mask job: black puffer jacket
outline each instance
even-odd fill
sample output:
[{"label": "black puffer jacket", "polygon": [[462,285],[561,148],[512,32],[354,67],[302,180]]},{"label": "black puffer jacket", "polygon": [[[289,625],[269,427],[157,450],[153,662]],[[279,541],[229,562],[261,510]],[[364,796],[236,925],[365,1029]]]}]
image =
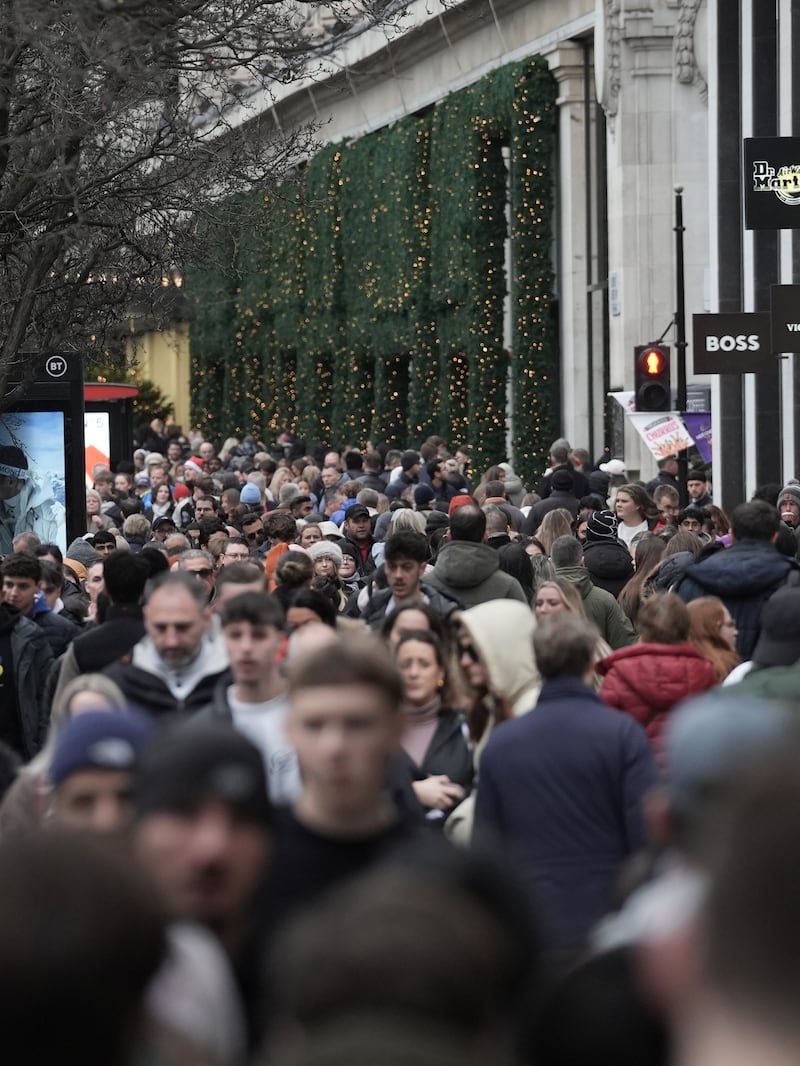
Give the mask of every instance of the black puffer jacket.
[{"label": "black puffer jacket", "polygon": [[605,539],[605,540],[587,542],[584,548],[584,565],[588,572],[594,585],[607,591],[616,598],[634,573],[633,561],[629,549],[619,541]]},{"label": "black puffer jacket", "polygon": [[671,591],[683,577],[687,570],[695,564],[696,558],[692,552],[685,551],[675,553],[663,559],[657,570],[650,579],[650,584],[656,591]]},{"label": "black puffer jacket", "polygon": [[23,759],[28,760],[38,753],[44,741],[48,723],[48,715],[43,698],[44,687],[53,658],[49,642],[41,628],[9,606],[0,604],[0,632],[10,638],[13,667],[13,676],[22,749],[19,753]]},{"label": "black puffer jacket", "polygon": [[134,706],[139,707],[155,717],[166,715],[186,715],[196,712],[210,703],[213,697],[215,685],[221,675],[217,673],[205,676],[199,680],[198,684],[180,700],[174,696],[164,681],[155,674],[128,663],[115,663],[101,671],[119,686],[127,700]]}]

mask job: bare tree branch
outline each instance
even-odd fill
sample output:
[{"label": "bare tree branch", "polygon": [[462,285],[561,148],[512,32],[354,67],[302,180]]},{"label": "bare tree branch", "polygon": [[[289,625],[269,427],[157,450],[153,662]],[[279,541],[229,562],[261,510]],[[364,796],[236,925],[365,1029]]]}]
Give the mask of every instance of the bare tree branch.
[{"label": "bare tree branch", "polygon": [[7,406],[11,385],[26,362],[21,353],[47,354],[59,350],[87,351],[103,345],[108,333],[132,305],[159,299],[162,277],[184,267],[188,256],[202,261],[204,227],[218,205],[255,188],[272,189],[308,148],[312,130],[284,133],[257,122],[241,125],[237,118],[249,99],[269,97],[270,86],[305,76],[352,37],[402,12],[406,0],[335,0],[328,5],[265,0],[0,0],[0,397],[0,409]]}]

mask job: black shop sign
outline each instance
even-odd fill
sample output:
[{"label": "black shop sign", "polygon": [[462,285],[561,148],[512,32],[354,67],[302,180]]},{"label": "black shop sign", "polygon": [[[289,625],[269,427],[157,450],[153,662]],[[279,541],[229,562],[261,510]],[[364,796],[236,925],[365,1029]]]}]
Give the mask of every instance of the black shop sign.
[{"label": "black shop sign", "polygon": [[745,227],[752,230],[800,228],[800,137],[776,137],[772,138],[749,138],[744,140],[744,193]]},{"label": "black shop sign", "polygon": [[698,314],[693,316],[693,366],[695,374],[736,374],[757,372],[768,367],[771,353],[770,324],[770,315],[765,313],[734,313],[730,314]]}]

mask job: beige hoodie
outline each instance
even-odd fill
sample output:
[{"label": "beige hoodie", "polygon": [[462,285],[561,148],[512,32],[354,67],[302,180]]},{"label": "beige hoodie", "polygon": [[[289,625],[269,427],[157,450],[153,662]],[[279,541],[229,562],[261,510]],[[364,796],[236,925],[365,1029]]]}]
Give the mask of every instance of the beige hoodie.
[{"label": "beige hoodie", "polygon": [[[507,700],[515,717],[527,713],[535,706],[541,687],[541,679],[534,659],[533,642],[537,619],[527,605],[514,600],[500,599],[479,604],[458,615],[458,620],[468,633],[486,671],[490,697]],[[450,815],[445,824],[445,834],[457,846],[468,847],[471,838],[476,790],[471,793]],[[487,725],[475,748],[473,760],[477,773],[480,758],[495,725],[494,715],[490,715]]]},{"label": "beige hoodie", "polygon": [[518,716],[532,709],[538,699],[541,683],[533,652],[533,637],[536,626],[535,616],[528,606],[517,601],[503,599],[489,601],[466,610],[459,615],[459,620],[468,632],[486,670],[489,690],[492,696],[505,700],[510,704],[514,715]]}]

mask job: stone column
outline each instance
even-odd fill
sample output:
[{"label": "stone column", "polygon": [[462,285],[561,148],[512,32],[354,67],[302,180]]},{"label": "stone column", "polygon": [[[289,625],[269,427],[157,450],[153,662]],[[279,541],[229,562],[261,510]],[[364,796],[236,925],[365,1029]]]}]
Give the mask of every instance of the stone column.
[{"label": "stone column", "polygon": [[[558,86],[559,198],[558,202],[556,271],[560,310],[560,333],[562,400],[561,431],[575,447],[587,447],[593,455],[602,439],[603,417],[602,390],[602,315],[594,315],[593,371],[589,380],[587,312],[589,305],[588,287],[597,274],[597,206],[594,187],[595,169],[594,92],[594,71],[589,69],[592,106],[589,115],[590,124],[589,159],[587,153],[585,96],[586,54],[583,47],[573,42],[562,42],[544,53]],[[587,221],[592,229],[592,262],[587,263]],[[594,439],[590,439],[590,389],[594,407]],[[591,217],[587,220],[587,180],[591,191]],[[600,299],[594,302],[600,308]]]}]

